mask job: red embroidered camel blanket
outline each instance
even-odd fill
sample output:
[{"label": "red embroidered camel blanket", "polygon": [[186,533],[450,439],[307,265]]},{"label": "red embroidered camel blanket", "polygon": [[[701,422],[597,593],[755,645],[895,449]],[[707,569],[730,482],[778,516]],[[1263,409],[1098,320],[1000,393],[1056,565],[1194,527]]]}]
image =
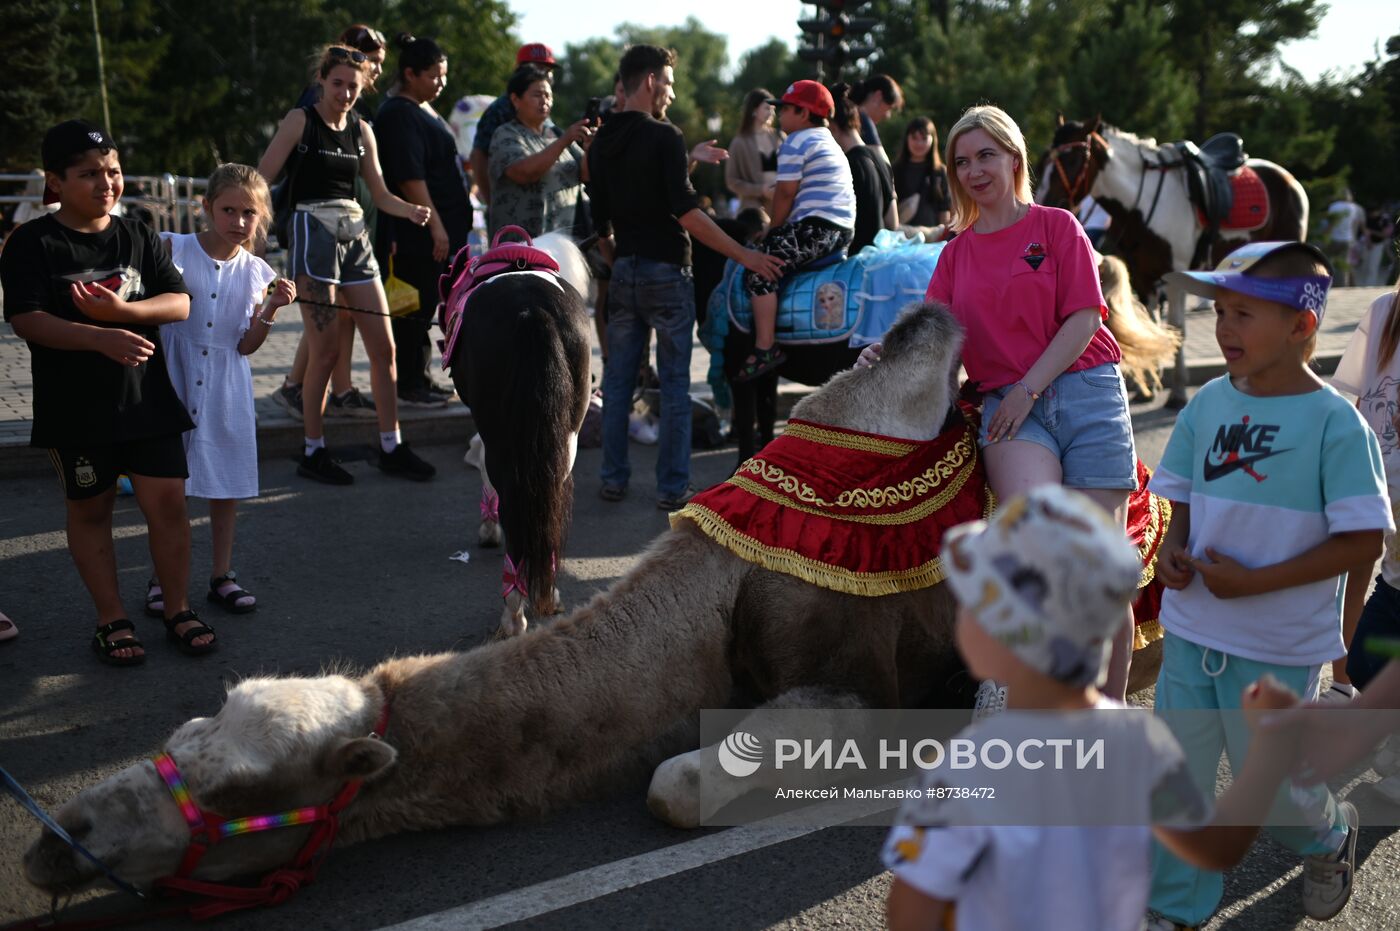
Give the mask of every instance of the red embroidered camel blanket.
[{"label": "red embroidered camel blanket", "polygon": [[[711,538],[745,560],[831,590],[872,597],[930,587],[945,578],[940,554],[942,534],[954,525],[989,516],[995,505],[977,450],[977,414],[964,410],[963,422],[928,443],[888,437],[793,419],[783,434],[742,465],[732,478],[699,494],[672,517],[672,525],[689,520]],[[1145,491],[1150,471],[1139,462],[1138,485],[1129,502],[1128,535],[1143,556],[1144,570],[1134,608],[1138,648],[1162,636],[1157,621],[1162,584],[1154,578],[1157,552],[1170,520],[1170,503]]]}]

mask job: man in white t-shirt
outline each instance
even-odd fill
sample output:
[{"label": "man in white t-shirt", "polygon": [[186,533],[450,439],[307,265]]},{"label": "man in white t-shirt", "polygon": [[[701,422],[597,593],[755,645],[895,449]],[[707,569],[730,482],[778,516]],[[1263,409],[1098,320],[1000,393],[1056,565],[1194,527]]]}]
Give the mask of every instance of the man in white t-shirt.
[{"label": "man in white t-shirt", "polygon": [[[1138,931],[1148,905],[1152,836],[1203,868],[1224,869],[1240,861],[1251,845],[1293,754],[1286,739],[1261,734],[1231,789],[1219,798],[1213,819],[1180,746],[1162,720],[1105,698],[1096,688],[1106,677],[1109,648],[1142,572],[1137,554],[1118,526],[1083,494],[1050,484],[1004,503],[989,522],[968,523],[948,533],[942,554],[948,582],[960,604],[955,641],[972,675],[1007,683],[1006,711],[976,723],[958,735],[986,748],[995,740],[1019,748],[1053,723],[1030,710],[1066,712],[1053,718],[1055,739],[1103,738],[1113,759],[1127,753],[1135,778],[1114,780],[1103,794],[1086,794],[1086,787],[1099,788],[1091,773],[1028,764],[1013,793],[980,794],[969,790],[1004,783],[1015,767],[937,765],[925,777],[921,797],[905,805],[883,851],[895,877],[887,907],[891,929],[940,928],[955,905],[958,928],[1061,928]],[[1297,698],[1268,677],[1250,686],[1240,701],[1248,709],[1287,707]],[[1024,824],[1019,812],[1039,813],[1039,824]]]}]

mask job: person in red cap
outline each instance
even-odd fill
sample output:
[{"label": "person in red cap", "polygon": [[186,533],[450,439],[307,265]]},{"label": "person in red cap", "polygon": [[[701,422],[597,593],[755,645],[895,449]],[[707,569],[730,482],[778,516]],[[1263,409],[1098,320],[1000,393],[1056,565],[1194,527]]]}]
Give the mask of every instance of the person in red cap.
[{"label": "person in red cap", "polygon": [[800,80],[790,85],[780,100],[768,101],[778,107],[780,127],[788,134],[779,149],[777,179],[769,234],[757,248],[784,261],[782,274],[774,280],[749,272],[744,275],[744,286],[753,299],[755,349],[732,379],[736,382],[748,382],[774,370],[785,361],[785,354],[774,345],[778,294],[781,279],[818,260],[847,249],[854,235],[856,204],[853,179],[847,158],[827,127],[834,110],[834,100],[825,86],[813,80]]},{"label": "person in red cap", "polygon": [[529,43],[521,46],[517,53],[516,60],[517,67],[524,65],[531,64],[541,67],[555,68],[557,64],[551,49],[543,43]]},{"label": "person in red cap", "polygon": [[[504,93],[487,107],[477,125],[470,159],[472,180],[476,186],[478,198],[489,210],[490,194],[489,159],[491,139],[497,129],[516,118],[515,110],[508,93]],[[557,65],[552,50],[544,43],[526,43],[519,48],[516,58],[516,74],[523,69],[544,69],[552,74]]]}]

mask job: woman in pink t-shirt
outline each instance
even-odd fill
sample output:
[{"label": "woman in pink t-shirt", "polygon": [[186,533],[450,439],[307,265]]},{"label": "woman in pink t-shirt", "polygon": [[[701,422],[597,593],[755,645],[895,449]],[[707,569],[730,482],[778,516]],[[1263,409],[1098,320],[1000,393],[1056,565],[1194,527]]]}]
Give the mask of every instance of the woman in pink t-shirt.
[{"label": "woman in pink t-shirt", "polygon": [[[943,249],[925,298],[948,306],[966,330],[962,361],[969,379],[984,396],[981,444],[989,482],[1001,501],[1049,482],[1079,489],[1122,521],[1129,493],[1136,485],[1136,458],[1126,393],[1118,366],[1120,348],[1102,321],[1106,313],[1093,249],[1073,214],[1033,204],[1024,138],[1013,120],[998,107],[971,107],[950,131],[945,147],[953,205],[952,227],[960,234]],[[1132,625],[1126,616],[1121,645],[1117,643],[1107,691],[1122,698]]]}]

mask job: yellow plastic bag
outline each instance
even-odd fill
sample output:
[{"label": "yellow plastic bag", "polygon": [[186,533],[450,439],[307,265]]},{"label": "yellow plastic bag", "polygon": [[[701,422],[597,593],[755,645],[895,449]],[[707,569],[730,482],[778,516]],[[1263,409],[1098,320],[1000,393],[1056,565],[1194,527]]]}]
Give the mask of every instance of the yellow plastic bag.
[{"label": "yellow plastic bag", "polygon": [[418,310],[420,306],[420,300],[418,290],[407,282],[395,276],[393,269],[393,260],[392,255],[389,260],[389,274],[384,284],[390,315],[395,316],[404,316]]}]

